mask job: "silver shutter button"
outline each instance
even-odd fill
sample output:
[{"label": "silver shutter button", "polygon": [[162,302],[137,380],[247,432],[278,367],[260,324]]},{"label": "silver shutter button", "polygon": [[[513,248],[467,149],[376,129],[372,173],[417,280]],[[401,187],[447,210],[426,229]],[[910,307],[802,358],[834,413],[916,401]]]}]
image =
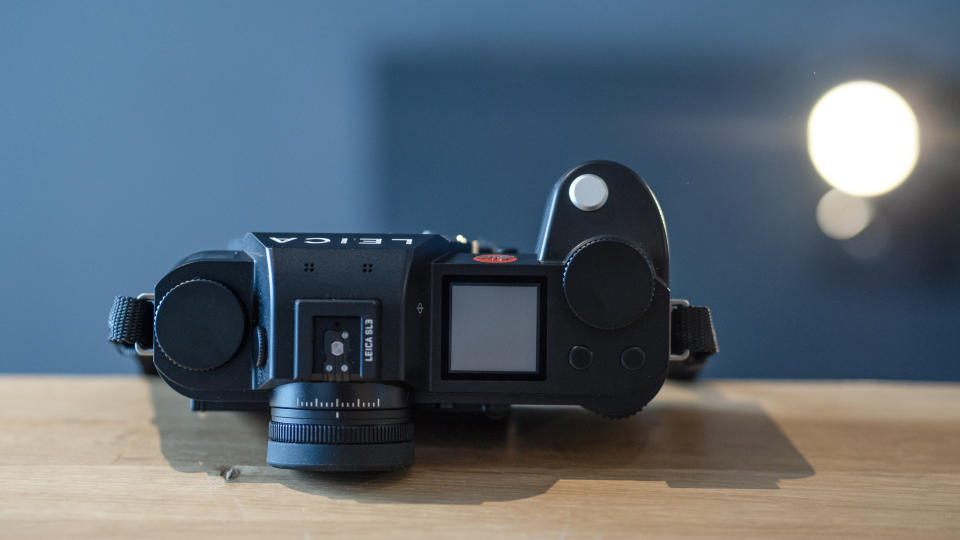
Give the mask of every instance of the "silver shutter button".
[{"label": "silver shutter button", "polygon": [[571,203],[581,211],[594,211],[603,207],[607,200],[608,196],[608,189],[604,180],[599,176],[592,174],[584,174],[579,176],[570,184],[569,191],[569,196]]}]

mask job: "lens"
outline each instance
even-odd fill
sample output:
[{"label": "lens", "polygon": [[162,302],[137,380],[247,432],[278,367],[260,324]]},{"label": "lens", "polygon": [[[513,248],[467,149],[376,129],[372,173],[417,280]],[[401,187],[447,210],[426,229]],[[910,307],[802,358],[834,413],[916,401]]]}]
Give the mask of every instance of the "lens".
[{"label": "lens", "polygon": [[270,422],[267,461],[272,466],[291,469],[325,471],[384,471],[410,466],[413,462],[413,428],[408,391],[396,386],[376,383],[291,383],[275,388],[270,402],[272,418]]}]

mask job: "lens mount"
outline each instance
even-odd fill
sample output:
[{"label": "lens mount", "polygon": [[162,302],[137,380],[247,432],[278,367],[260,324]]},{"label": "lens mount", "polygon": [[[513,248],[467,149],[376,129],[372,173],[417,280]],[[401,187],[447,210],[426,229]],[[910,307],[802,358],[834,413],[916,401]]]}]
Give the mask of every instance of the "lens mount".
[{"label": "lens mount", "polygon": [[270,402],[271,408],[267,461],[272,466],[292,469],[322,471],[384,471],[410,466],[413,462],[413,428],[408,391],[396,386],[377,383],[351,383],[313,382],[286,384],[275,388]]}]

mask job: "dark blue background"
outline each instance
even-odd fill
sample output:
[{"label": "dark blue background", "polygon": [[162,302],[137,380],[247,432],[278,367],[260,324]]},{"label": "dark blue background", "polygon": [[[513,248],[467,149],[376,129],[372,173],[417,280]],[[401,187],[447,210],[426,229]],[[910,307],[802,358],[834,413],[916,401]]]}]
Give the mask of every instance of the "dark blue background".
[{"label": "dark blue background", "polygon": [[[955,35],[960,3],[796,2],[566,3],[469,2],[465,3],[25,2],[0,2],[0,225],[4,234],[0,291],[0,370],[16,372],[134,372],[134,365],[105,344],[105,316],[112,295],[147,291],[177,259],[196,250],[218,248],[247,230],[458,232],[531,251],[548,189],[561,174],[581,161],[599,158],[619,160],[640,172],[660,198],[671,238],[674,295],[713,305],[722,349],[706,373],[719,377],[840,377],[960,379],[954,347],[960,297],[957,257],[958,113],[960,52]],[[835,84],[864,77],[890,85],[912,102],[921,124],[922,154],[916,173],[903,187],[879,200],[878,230],[846,245],[824,237],[813,218],[817,200],[828,188],[809,164],[805,147],[805,119],[816,99]],[[869,258],[849,256],[874,234],[886,247]]]}]

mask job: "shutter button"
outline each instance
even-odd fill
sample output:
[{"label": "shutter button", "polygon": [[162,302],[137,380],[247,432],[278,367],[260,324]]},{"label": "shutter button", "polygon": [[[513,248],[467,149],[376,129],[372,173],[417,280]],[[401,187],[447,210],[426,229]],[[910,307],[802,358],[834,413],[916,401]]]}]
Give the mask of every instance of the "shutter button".
[{"label": "shutter button", "polygon": [[577,177],[570,185],[568,194],[571,202],[575,207],[582,211],[596,211],[603,207],[607,200],[609,194],[607,185],[601,177],[593,174],[584,174]]}]

